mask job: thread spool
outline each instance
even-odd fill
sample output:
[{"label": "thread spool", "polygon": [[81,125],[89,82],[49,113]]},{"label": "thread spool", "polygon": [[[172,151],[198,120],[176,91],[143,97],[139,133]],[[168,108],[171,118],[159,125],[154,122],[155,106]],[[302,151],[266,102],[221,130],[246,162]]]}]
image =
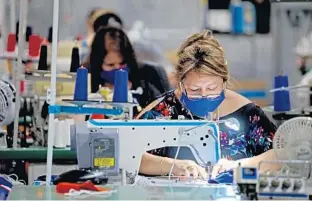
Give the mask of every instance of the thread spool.
[{"label": "thread spool", "polygon": [[[283,90],[285,91],[278,91],[274,92],[274,111],[288,111],[291,109],[290,100],[290,95],[288,90]],[[278,76],[276,76],[274,80],[274,88],[288,87],[288,76],[280,75]]]},{"label": "thread spool", "polygon": [[26,30],[26,34],[25,38],[26,42],[29,42],[29,39],[32,34],[32,27],[28,26],[27,26]]},{"label": "thread spool", "polygon": [[44,43],[43,43],[40,48],[40,55],[38,65],[38,70],[40,70],[44,71],[48,70],[47,57],[47,45]]},{"label": "thread spool", "polygon": [[54,122],[55,130],[54,147],[57,148],[65,148],[66,146],[67,140],[67,136],[63,134],[66,129],[66,125],[65,121],[56,119],[55,120]]},{"label": "thread spool", "polygon": [[[32,27],[28,26],[26,28],[25,41],[28,42],[29,42],[29,38],[32,34]],[[16,41],[18,42],[19,27],[19,22],[17,22],[16,25]]]},{"label": "thread spool", "polygon": [[79,51],[78,47],[74,47],[72,50],[71,61],[70,72],[77,72],[77,70],[79,67],[80,62]]},{"label": "thread spool", "polygon": [[128,102],[128,72],[122,69],[115,72],[114,87],[113,102],[120,102],[124,103]]},{"label": "thread spool", "polygon": [[53,31],[53,27],[50,27],[48,33],[48,42],[51,43],[52,43],[52,37]]},{"label": "thread spool", "polygon": [[56,147],[55,145],[59,142],[57,142],[59,135],[58,129],[59,121],[58,119],[54,119],[53,124],[55,129],[54,130],[55,134],[54,135],[54,142],[53,146]]},{"label": "thread spool", "polygon": [[40,48],[42,40],[40,36],[38,35],[31,35],[29,38],[29,40],[28,53],[30,57],[38,57],[40,53]]},{"label": "thread spool", "polygon": [[87,101],[88,99],[88,69],[86,68],[82,67],[77,69],[76,78],[75,88],[74,95],[74,100],[77,101]]},{"label": "thread spool", "polygon": [[69,147],[70,147],[71,143],[70,129],[73,124],[74,126],[74,122],[75,123],[73,119],[65,119],[66,129],[66,133],[65,131],[66,137],[66,146]]},{"label": "thread spool", "polygon": [[16,35],[12,33],[8,35],[7,46],[6,51],[10,53],[15,52],[16,44]]}]

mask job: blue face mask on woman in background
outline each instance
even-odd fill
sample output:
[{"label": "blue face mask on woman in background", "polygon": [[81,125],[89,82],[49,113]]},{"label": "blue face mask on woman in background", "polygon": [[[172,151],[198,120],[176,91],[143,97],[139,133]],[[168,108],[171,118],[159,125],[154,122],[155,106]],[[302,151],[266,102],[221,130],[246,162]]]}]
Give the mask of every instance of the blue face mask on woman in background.
[{"label": "blue face mask on woman in background", "polygon": [[182,92],[182,96],[181,96],[180,100],[184,105],[185,107],[189,109],[191,113],[199,117],[204,117],[208,116],[208,114],[215,111],[224,100],[225,98],[224,90],[223,89],[221,93],[219,96],[215,97],[208,97],[194,98],[190,99],[186,94],[185,92]]},{"label": "blue face mask on woman in background", "polygon": [[114,69],[109,71],[103,70],[102,70],[101,74],[101,78],[108,82],[108,83],[113,84],[114,84],[115,72],[122,69],[123,70],[127,71],[129,74],[129,69],[126,65],[125,67],[122,67],[118,69]]}]

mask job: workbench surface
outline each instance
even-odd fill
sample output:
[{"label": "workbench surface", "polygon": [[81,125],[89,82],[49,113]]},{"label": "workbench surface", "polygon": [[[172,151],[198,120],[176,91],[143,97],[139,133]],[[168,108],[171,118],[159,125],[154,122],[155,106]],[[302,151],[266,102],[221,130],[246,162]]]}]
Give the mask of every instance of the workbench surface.
[{"label": "workbench surface", "polygon": [[[0,148],[0,159],[10,159],[19,160],[17,159],[26,160],[28,159],[33,160],[45,160],[47,156],[47,148],[43,147],[31,147],[29,148]],[[71,159],[75,160],[76,158],[76,153],[75,151],[71,151],[70,148],[64,148],[62,149],[54,149],[53,152],[53,159]]]},{"label": "workbench surface", "polygon": [[156,186],[120,186],[113,188],[118,190],[109,197],[85,195],[78,197],[68,197],[61,194],[56,193],[55,187],[37,186],[14,186],[7,200],[68,200],[66,199],[75,200],[211,200],[223,198],[227,198],[235,200],[235,197],[232,186],[218,185],[207,185],[208,186],[204,186],[198,187],[199,186],[189,187],[164,187]]}]

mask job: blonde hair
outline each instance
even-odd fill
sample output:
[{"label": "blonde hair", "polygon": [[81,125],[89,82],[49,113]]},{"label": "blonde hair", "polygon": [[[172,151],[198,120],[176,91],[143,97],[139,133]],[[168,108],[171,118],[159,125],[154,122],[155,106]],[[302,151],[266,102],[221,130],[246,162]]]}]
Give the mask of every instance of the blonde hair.
[{"label": "blonde hair", "polygon": [[213,35],[211,31],[207,30],[202,32],[194,34],[191,36],[183,43],[178,52],[178,62],[176,66],[176,75],[178,80],[182,81],[189,72],[193,71],[203,74],[216,75],[221,77],[225,82],[229,82],[229,74],[224,52],[219,42]]},{"label": "blonde hair", "polygon": [[105,14],[112,13],[114,13],[110,10],[100,8],[98,9],[97,9],[90,15],[89,20],[90,24],[91,24],[93,25],[97,18]]}]

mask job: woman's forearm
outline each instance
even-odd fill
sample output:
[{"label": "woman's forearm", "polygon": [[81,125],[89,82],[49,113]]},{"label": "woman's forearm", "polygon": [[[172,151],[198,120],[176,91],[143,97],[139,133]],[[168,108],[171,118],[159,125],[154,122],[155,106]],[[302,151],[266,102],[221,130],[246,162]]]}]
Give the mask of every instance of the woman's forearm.
[{"label": "woman's forearm", "polygon": [[[251,167],[258,167],[259,163],[262,161],[268,161],[277,160],[276,155],[273,149],[270,150],[257,156],[255,156],[251,158],[242,159],[237,162],[240,162],[242,166]],[[282,167],[280,165],[272,163],[263,163],[262,165],[261,163],[260,169],[261,171],[270,170],[278,170]]]},{"label": "woman's forearm", "polygon": [[144,153],[142,156],[139,172],[142,174],[149,175],[164,175],[169,174],[172,164],[173,159],[164,157],[156,156],[148,153]]}]

